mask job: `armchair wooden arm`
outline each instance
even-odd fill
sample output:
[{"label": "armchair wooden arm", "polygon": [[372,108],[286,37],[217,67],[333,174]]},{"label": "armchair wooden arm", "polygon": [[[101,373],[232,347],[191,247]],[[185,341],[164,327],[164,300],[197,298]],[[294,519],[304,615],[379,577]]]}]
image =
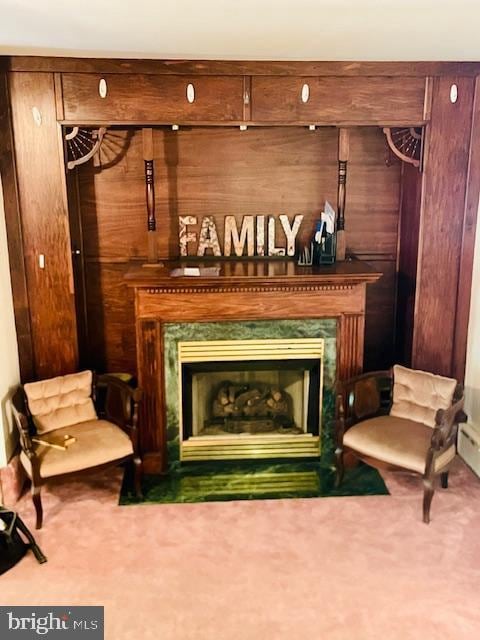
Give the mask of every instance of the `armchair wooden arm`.
[{"label": "armchair wooden arm", "polygon": [[114,423],[126,432],[131,438],[135,454],[139,453],[138,430],[138,406],[142,396],[142,391],[138,388],[133,388],[121,379],[115,376],[107,374],[94,376],[92,395],[96,410],[99,417]]},{"label": "armchair wooden arm", "polygon": [[387,414],[390,410],[392,398],[393,380],[392,370],[365,373],[351,378],[345,381],[338,381],[336,388],[336,430],[335,428],[337,446],[341,444],[344,432],[361,420]]},{"label": "armchair wooden arm", "polygon": [[338,381],[336,388],[335,439],[335,450],[337,474],[336,479],[336,485],[340,484],[344,474],[343,455],[343,440],[345,432],[359,421],[364,419],[388,414],[391,408],[393,384],[393,372],[390,370],[370,372],[353,377],[345,381]]},{"label": "armchair wooden arm", "polygon": [[428,477],[434,472],[436,459],[443,453],[456,444],[458,427],[459,422],[466,421],[467,417],[463,410],[464,401],[462,385],[458,385],[454,395],[454,403],[446,410],[440,409],[437,411],[435,419],[436,424],[433,430],[430,446],[427,456],[425,476]]},{"label": "armchair wooden arm", "polygon": [[28,414],[28,410],[26,406],[25,396],[22,388],[18,388],[12,399],[12,410],[14,418],[19,434],[21,448],[28,454],[34,455],[31,437],[34,432],[31,421],[31,419]]},{"label": "armchair wooden arm", "polygon": [[38,486],[40,483],[40,461],[37,455],[31,439],[36,432],[30,412],[29,412],[23,387],[19,387],[13,396],[12,401],[12,411],[14,419],[19,435],[20,447],[30,461],[32,473],[32,486]]}]

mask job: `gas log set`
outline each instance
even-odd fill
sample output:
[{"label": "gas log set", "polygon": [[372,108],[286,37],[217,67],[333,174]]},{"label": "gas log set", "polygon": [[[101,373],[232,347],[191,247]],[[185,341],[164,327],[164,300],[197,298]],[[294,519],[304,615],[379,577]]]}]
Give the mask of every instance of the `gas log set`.
[{"label": "gas log set", "polygon": [[296,434],[302,433],[301,429],[296,426],[293,417],[292,398],[286,391],[277,386],[260,382],[244,384],[231,382],[227,380],[221,382],[216,389],[211,406],[211,418],[207,421],[200,435],[239,434],[259,434],[263,433]]}]

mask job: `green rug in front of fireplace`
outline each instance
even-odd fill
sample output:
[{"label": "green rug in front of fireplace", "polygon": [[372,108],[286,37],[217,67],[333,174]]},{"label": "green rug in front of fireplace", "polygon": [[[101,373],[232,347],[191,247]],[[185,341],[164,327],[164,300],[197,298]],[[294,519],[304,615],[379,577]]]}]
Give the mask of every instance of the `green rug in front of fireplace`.
[{"label": "green rug in front of fireplace", "polygon": [[237,461],[188,463],[164,476],[146,476],[143,483],[144,499],[140,501],[133,496],[130,480],[127,473],[122,487],[119,503],[123,505],[145,503],[183,503],[240,500],[294,498],[306,498],[340,496],[388,495],[388,490],[378,471],[367,465],[362,463],[346,471],[344,480],[339,487],[335,487],[335,470],[330,466],[323,466],[317,461],[249,461]]}]

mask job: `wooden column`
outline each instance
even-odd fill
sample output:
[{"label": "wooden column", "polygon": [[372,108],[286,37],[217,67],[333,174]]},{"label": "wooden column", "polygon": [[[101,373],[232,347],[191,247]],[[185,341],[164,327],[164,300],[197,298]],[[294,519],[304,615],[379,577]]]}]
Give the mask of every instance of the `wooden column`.
[{"label": "wooden column", "polygon": [[[339,380],[346,380],[361,373],[363,368],[365,317],[363,313],[346,313],[339,317],[338,336],[338,370],[337,374]],[[365,291],[366,285],[363,285]]]},{"label": "wooden column", "polygon": [[452,375],[459,380],[463,380],[465,372],[472,281],[475,241],[475,233],[479,203],[480,181],[480,79],[477,75],[476,79],[470,145],[470,151],[468,171],[468,181],[465,202],[465,208],[463,224],[462,243],[456,311],[455,336],[452,370]]},{"label": "wooden column", "polygon": [[[163,332],[161,322],[155,319],[145,319],[137,323],[137,344],[138,376],[139,384],[143,392],[142,401],[140,405],[140,445],[146,473],[157,473],[164,472],[167,467],[166,432],[165,419],[165,392],[163,346]],[[138,295],[136,305],[138,309]]]},{"label": "wooden column", "polygon": [[[413,367],[448,376],[454,373],[453,363],[456,349],[465,354],[465,344],[455,346],[459,277],[464,231],[464,221],[471,138],[471,125],[475,79],[459,77],[442,77],[434,79],[431,120],[426,129],[423,193],[420,226],[419,247],[412,362]],[[451,88],[454,83],[458,89],[457,102],[451,102]],[[463,372],[456,369],[456,374],[463,377]]]},{"label": "wooden column", "polygon": [[15,167],[12,130],[9,105],[7,74],[1,71],[0,76],[0,174],[2,182],[11,278],[21,377],[23,382],[34,380],[35,368],[29,307],[29,300],[26,276],[19,200],[17,188],[17,179]]},{"label": "wooden column", "polygon": [[64,162],[61,129],[56,120],[56,105],[53,73],[10,73],[9,77],[19,205],[20,205],[25,261],[25,268],[29,299],[29,312],[32,331],[35,377],[45,378],[76,371],[78,355],[70,239],[68,220]]}]

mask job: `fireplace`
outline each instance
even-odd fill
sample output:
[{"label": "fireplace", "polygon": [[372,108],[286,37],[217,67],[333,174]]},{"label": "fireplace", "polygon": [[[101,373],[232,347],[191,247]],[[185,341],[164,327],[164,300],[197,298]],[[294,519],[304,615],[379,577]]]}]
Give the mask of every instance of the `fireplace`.
[{"label": "fireplace", "polygon": [[[278,260],[244,260],[218,263],[215,274],[194,277],[172,276],[179,263],[133,267],[125,280],[135,290],[138,378],[144,393],[139,421],[141,446],[147,473],[170,472],[189,460],[198,460],[201,466],[206,455],[258,457],[292,457],[318,455],[328,464],[334,453],[333,421],[336,378],[345,379],[362,371],[366,284],[375,282],[382,275],[364,263],[354,260],[320,268],[297,266],[294,262]],[[267,399],[265,385],[280,386],[285,394],[298,394],[292,388],[302,386],[304,401],[293,410],[291,424],[285,423],[281,431],[259,433],[262,429],[271,429],[271,423],[248,425],[238,433],[201,433],[213,402],[212,394],[218,394],[220,385],[232,381],[234,386],[261,383],[262,401]],[[212,353],[207,342],[285,339],[291,345],[295,339],[314,339],[323,338],[323,356],[306,357],[299,355],[294,365],[285,354],[277,359],[270,354],[247,375],[243,369],[254,359],[249,357],[206,360],[183,362],[180,372],[178,343],[204,342],[208,358]],[[196,422],[188,417],[188,403],[180,397],[179,386],[188,384],[205,387],[199,395],[208,395],[210,404],[202,409],[204,417]],[[314,376],[321,377],[323,367],[323,383],[319,386],[318,418],[305,408],[317,392],[312,390]],[[220,365],[219,376],[209,383],[207,375],[215,362]],[[320,361],[319,375],[305,360]],[[229,423],[226,430],[239,431],[241,424]],[[281,379],[280,372],[284,370],[290,372]],[[199,407],[200,399],[191,398]],[[249,386],[245,392],[256,390]]]},{"label": "fireplace", "polygon": [[318,457],[320,452],[323,379],[324,340],[320,338],[291,339],[183,341],[178,342],[180,457],[182,461],[257,458]]}]

